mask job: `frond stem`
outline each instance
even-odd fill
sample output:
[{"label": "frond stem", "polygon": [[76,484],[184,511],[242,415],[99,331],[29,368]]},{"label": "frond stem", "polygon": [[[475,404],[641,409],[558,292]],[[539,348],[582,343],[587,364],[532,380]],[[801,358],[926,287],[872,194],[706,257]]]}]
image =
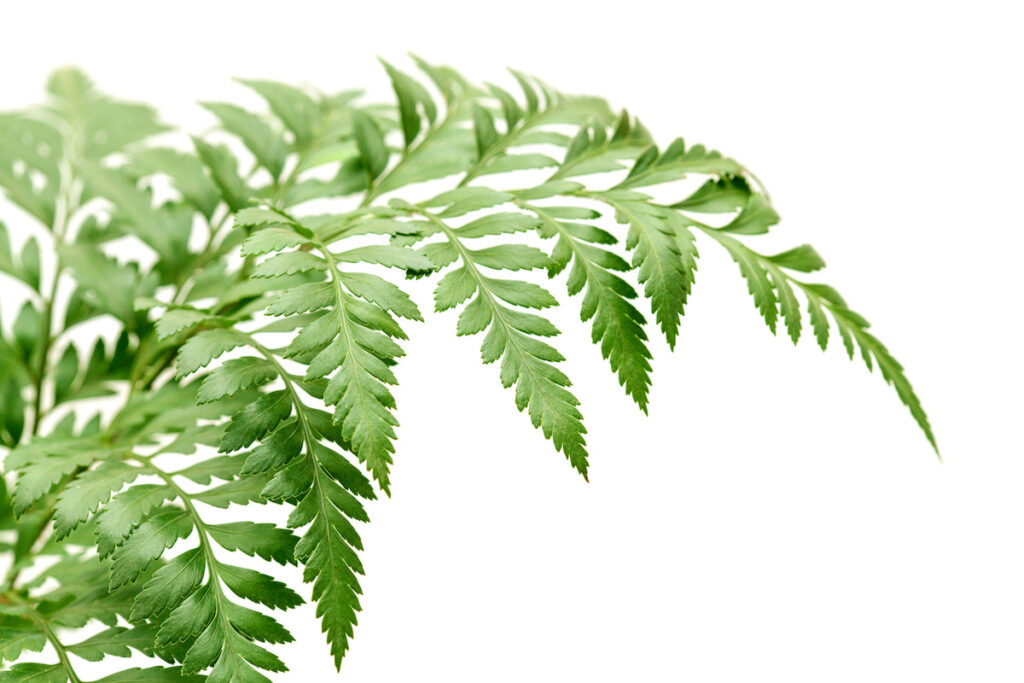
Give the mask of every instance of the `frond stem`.
[{"label": "frond stem", "polygon": [[38,627],[57,654],[60,664],[67,676],[69,683],[82,683],[71,662],[66,648],[60,640],[50,623],[36,610],[32,607],[30,602],[13,592],[9,592],[2,595],[8,603],[25,607],[25,615]]}]

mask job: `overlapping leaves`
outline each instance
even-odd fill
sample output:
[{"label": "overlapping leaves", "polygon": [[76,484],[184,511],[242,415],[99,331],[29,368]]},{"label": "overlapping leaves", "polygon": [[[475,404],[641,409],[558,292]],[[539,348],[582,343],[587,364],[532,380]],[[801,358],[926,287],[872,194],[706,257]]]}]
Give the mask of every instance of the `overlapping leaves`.
[{"label": "overlapping leaves", "polygon": [[[240,248],[243,256],[260,258],[251,275],[275,283],[265,311],[279,319],[251,334],[224,328],[201,331],[184,345],[177,372],[186,375],[234,347],[245,346],[256,353],[228,360],[211,372],[199,390],[200,400],[212,401],[265,380],[278,379],[285,387],[268,393],[230,420],[220,449],[229,453],[260,444],[245,456],[243,472],[273,475],[260,495],[296,504],[287,524],[294,528],[306,528],[295,554],[305,565],[304,580],[313,583],[313,596],[337,662],[347,649],[358,610],[361,541],[353,523],[367,520],[361,499],[374,497],[369,482],[339,450],[348,450],[364,463],[383,490],[388,491],[396,423],[394,398],[387,386],[397,383],[392,367],[403,352],[395,340],[407,338],[395,318],[422,319],[410,298],[395,285],[372,273],[347,271],[350,264],[367,263],[403,269],[430,269],[433,263],[414,250],[387,244],[372,244],[334,250],[321,237],[337,228],[337,221],[301,223],[281,209],[251,208],[237,214],[236,227],[251,233]],[[344,230],[349,238],[374,234],[392,235],[403,226],[383,218]],[[296,329],[291,343],[280,352],[271,351],[256,339],[261,333]],[[305,367],[302,375],[292,375],[282,365],[294,361]],[[333,409],[333,416],[309,404],[316,398]],[[292,284],[297,273],[305,275],[304,282]]]},{"label": "overlapping leaves", "polygon": [[[292,638],[268,612],[296,606],[303,598],[271,574],[227,562],[224,554],[238,551],[271,563],[300,565],[337,666],[349,648],[360,608],[361,526],[377,489],[389,493],[397,443],[396,366],[408,336],[399,321],[421,321],[421,311],[399,283],[406,278],[436,278],[432,297],[437,311],[457,310],[456,335],[483,335],[480,354],[533,423],[584,477],[589,470],[583,416],[545,311],[559,302],[537,276],[562,277],[609,366],[630,398],[647,411],[652,357],[646,309],[672,349],[680,342],[681,322],[697,271],[697,237],[730,254],[768,327],[798,341],[808,325],[823,350],[836,330],[847,352],[881,371],[934,446],[930,424],[899,363],[833,288],[799,279],[825,265],[808,244],[767,256],[747,244],[780,220],[756,180],[739,162],[678,138],[662,150],[634,115],[613,112],[600,98],[569,96],[530,76],[512,72],[512,88],[474,85],[452,69],[413,58],[424,78],[384,62],[396,104],[365,104],[356,90],[329,94],[269,81],[239,80],[266,103],[262,112],[219,101],[203,103],[218,128],[208,136],[153,142],[149,138],[166,130],[149,107],[108,98],[73,69],[54,74],[46,107],[0,116],[0,190],[42,233],[25,238],[0,223],[0,273],[28,296],[9,330],[0,330],[0,443],[13,449],[4,466],[18,477],[12,492],[0,478],[0,529],[15,532],[0,548],[14,560],[0,600],[0,659],[14,660],[50,644],[61,655],[55,665],[19,662],[0,674],[0,680],[74,680],[73,660],[143,653],[170,665],[115,672],[103,681],[262,681],[285,666],[271,648]],[[282,526],[246,521],[212,522],[209,509],[270,502],[290,508]],[[69,329],[104,315],[117,326],[116,341],[70,342]],[[81,425],[75,411],[82,399],[122,395],[129,397],[110,418],[95,412]],[[149,258],[125,262],[117,245],[125,238],[143,245]],[[65,635],[98,621],[105,629],[69,645]],[[310,201],[351,199],[316,215]],[[181,469],[165,469],[165,456],[192,458]],[[43,266],[49,244],[57,263],[56,273]],[[58,559],[44,568],[35,559],[47,553]]]}]

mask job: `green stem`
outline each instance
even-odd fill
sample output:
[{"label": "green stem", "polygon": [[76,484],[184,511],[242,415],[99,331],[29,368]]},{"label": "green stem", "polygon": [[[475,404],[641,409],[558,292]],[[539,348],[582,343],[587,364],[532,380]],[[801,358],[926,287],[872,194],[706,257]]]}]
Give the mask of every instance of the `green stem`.
[{"label": "green stem", "polygon": [[325,520],[329,519],[330,509],[334,506],[327,499],[324,487],[321,481],[322,474],[321,468],[314,452],[314,444],[316,440],[308,421],[300,407],[303,404],[296,388],[290,376],[271,351],[249,335],[243,333],[248,343],[274,366],[286,388],[295,407],[296,419],[301,424],[306,450],[306,456],[309,460],[314,480],[311,488],[317,492],[320,513],[320,517]]},{"label": "green stem", "polygon": [[40,336],[38,365],[34,372],[33,421],[29,434],[33,437],[38,435],[45,412],[42,405],[42,395],[49,368],[48,357],[54,341],[53,328],[54,303],[63,267],[60,258],[60,247],[64,242],[65,235],[71,218],[77,209],[77,199],[74,195],[74,177],[73,172],[77,142],[77,133],[73,129],[65,138],[65,153],[61,163],[60,189],[58,193],[53,224],[51,228],[55,245],[56,260],[50,285],[43,297],[42,328]]},{"label": "green stem", "polygon": [[[130,395],[150,387],[164,369],[172,363],[177,353],[177,348],[164,349],[148,356],[143,353],[143,348],[152,338],[153,332],[139,343],[140,344],[135,363],[130,374]],[[209,232],[206,243],[196,258],[189,273],[179,278],[171,298],[171,305],[182,305],[190,289],[186,287],[192,280],[195,274],[218,254],[215,244],[224,227],[233,214],[228,208],[218,220],[208,222]],[[259,169],[259,165],[255,163],[243,182],[248,182]],[[148,365],[150,369],[140,375],[141,368]]]},{"label": "green stem", "polygon": [[[43,408],[42,401],[43,388],[49,371],[48,357],[56,337],[53,333],[53,320],[54,304],[63,266],[58,255],[71,219],[78,207],[78,200],[73,173],[78,136],[77,130],[71,130],[65,138],[65,153],[61,163],[61,178],[52,231],[57,258],[48,293],[44,298],[43,325],[40,338],[39,361],[34,373],[33,420],[29,438],[38,436],[43,419],[49,410]],[[35,545],[42,536],[53,513],[51,508],[43,522],[38,525],[30,547]],[[11,567],[4,579],[8,589],[13,589],[20,574],[20,568]],[[78,681],[69,665],[69,678]]]},{"label": "green stem", "polygon": [[33,418],[32,428],[29,433],[33,437],[38,435],[42,419],[45,415],[42,405],[42,399],[43,389],[48,370],[48,355],[53,341],[51,336],[53,307],[51,295],[44,300],[43,325],[41,332],[38,366],[34,369],[33,404],[32,414]]},{"label": "green stem", "polygon": [[25,608],[25,614],[40,630],[54,649],[58,657],[59,661],[67,676],[69,683],[82,683],[81,679],[77,674],[72,665],[66,648],[60,640],[49,622],[31,606],[30,602],[13,592],[3,593],[4,602],[21,606]]},{"label": "green stem", "polygon": [[261,354],[266,360],[272,364],[285,386],[296,408],[296,418],[301,425],[308,453],[312,458],[315,439],[308,421],[303,413],[298,407],[303,404],[291,376],[278,360],[272,351],[260,343],[249,334],[236,330],[246,343]]},{"label": "green stem", "polygon": [[47,639],[54,648],[58,656],[59,661],[67,674],[70,683],[81,683],[81,680],[74,669],[71,663],[66,649],[60,641],[55,633],[49,623],[42,619],[34,610],[30,610],[30,614],[35,614],[38,619],[37,623],[42,627]]},{"label": "green stem", "polygon": [[148,471],[164,481],[174,492],[192,518],[193,522],[209,573],[210,581],[213,585],[218,618],[224,619],[224,603],[225,598],[217,568],[219,564],[217,559],[204,521],[196,509],[189,494],[178,485],[171,474],[153,464],[151,457],[141,457],[133,455],[132,457]]},{"label": "green stem", "polygon": [[239,656],[228,634],[233,633],[235,628],[229,620],[225,606],[227,599],[225,595],[218,569],[219,565],[205,522],[199,514],[191,500],[191,496],[177,485],[172,474],[166,472],[152,463],[151,456],[147,458],[141,457],[134,457],[146,469],[164,481],[176,494],[193,520],[201,548],[209,574],[209,583],[213,588],[214,601],[216,605],[214,618],[218,621],[224,636],[224,649],[231,648],[235,656]]}]

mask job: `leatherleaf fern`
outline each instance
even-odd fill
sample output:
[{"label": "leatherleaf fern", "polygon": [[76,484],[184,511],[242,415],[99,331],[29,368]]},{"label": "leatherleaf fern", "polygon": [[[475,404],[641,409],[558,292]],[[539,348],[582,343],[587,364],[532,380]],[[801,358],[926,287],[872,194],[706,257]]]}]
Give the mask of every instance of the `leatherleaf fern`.
[{"label": "leatherleaf fern", "polygon": [[[651,381],[650,333],[657,327],[674,348],[702,248],[723,248],[731,256],[769,329],[799,340],[806,320],[822,350],[836,331],[848,353],[879,369],[934,446],[928,420],[899,363],[834,289],[806,278],[825,264],[808,244],[775,254],[758,251],[751,238],[768,232],[779,218],[755,177],[729,156],[677,139],[661,149],[635,117],[597,98],[566,95],[529,76],[512,71],[508,87],[471,84],[454,70],[415,60],[422,77],[384,63],[396,103],[369,104],[357,90],[328,94],[271,81],[239,81],[266,104],[256,111],[227,103],[202,103],[215,126],[191,140],[163,125],[150,107],[106,97],[74,69],[53,74],[43,106],[0,115],[0,187],[3,191],[0,258],[7,323],[0,332],[0,441],[7,452],[0,484],[0,549],[9,565],[0,590],[0,681],[80,682],[89,662],[132,655],[131,665],[100,681],[259,681],[286,669],[277,646],[292,639],[272,613],[313,600],[336,666],[348,650],[360,608],[361,530],[369,500],[389,491],[399,421],[392,388],[411,325],[424,318],[408,291],[431,283],[436,311],[454,310],[456,335],[482,335],[480,353],[529,419],[584,478],[589,468],[583,415],[553,340],[560,332],[543,313],[560,302],[537,274],[559,280],[628,397],[646,412]],[[257,522],[238,506],[270,504]]]}]

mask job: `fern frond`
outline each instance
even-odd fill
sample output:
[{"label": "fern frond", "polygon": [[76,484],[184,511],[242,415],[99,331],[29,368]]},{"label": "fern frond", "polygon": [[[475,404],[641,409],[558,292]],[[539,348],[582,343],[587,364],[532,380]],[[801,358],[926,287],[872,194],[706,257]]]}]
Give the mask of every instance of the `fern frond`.
[{"label": "fern frond", "polygon": [[779,314],[784,320],[790,337],[796,344],[802,331],[802,318],[795,292],[799,291],[805,296],[809,318],[817,341],[822,350],[827,348],[829,333],[828,313],[839,332],[847,353],[851,359],[858,348],[869,371],[876,365],[885,381],[892,386],[938,454],[937,443],[929,421],[920,401],[906,377],[902,366],[870,331],[868,321],[848,307],[844,299],[831,286],[804,282],[796,279],[787,271],[812,272],[824,266],[823,260],[808,244],[771,256],[766,256],[756,252],[722,231],[703,226],[702,230],[725,248],[739,265],[757,305],[773,333]]},{"label": "fern frond", "polygon": [[[301,397],[300,380],[287,373],[273,353],[254,339],[248,338],[246,342],[275,367],[287,389],[278,396],[286,395],[290,405],[286,410],[295,417],[281,416],[263,424],[259,446],[247,453],[242,471],[251,477],[264,473],[271,475],[259,492],[266,499],[292,502],[296,506],[288,519],[289,528],[307,528],[294,549],[295,558],[304,564],[304,581],[313,583],[313,596],[337,665],[347,651],[358,611],[360,590],[357,575],[362,573],[362,566],[355,553],[362,545],[353,523],[368,520],[360,498],[373,499],[374,493],[369,481],[335,449],[339,446],[347,449],[348,443],[330,416],[307,405]],[[244,446],[233,433],[226,432],[220,448],[225,451]]]},{"label": "fern frond", "polygon": [[[360,91],[328,93],[266,80],[239,80],[263,101],[254,111],[226,102],[203,103],[217,128],[184,144],[150,138],[167,130],[150,107],[105,96],[76,69],[55,72],[43,107],[0,115],[0,191],[17,212],[0,230],[0,275],[25,297],[8,328],[0,325],[0,440],[13,487],[0,475],[0,553],[11,559],[0,589],[0,660],[19,660],[0,674],[0,681],[79,681],[74,662],[141,654],[169,665],[118,670],[99,682],[160,681],[262,682],[286,667],[274,648],[292,637],[270,612],[299,606],[303,598],[269,569],[230,565],[223,553],[240,552],[267,564],[301,565],[336,667],[348,651],[361,607],[361,527],[378,489],[390,496],[399,422],[393,389],[407,336],[402,323],[424,319],[401,279],[434,277],[435,310],[458,309],[457,335],[484,334],[480,353],[532,422],[585,478],[589,467],[583,419],[560,353],[548,342],[560,332],[543,313],[559,300],[529,274],[541,269],[580,299],[580,317],[627,395],[647,412],[653,360],[644,306],[674,349],[697,271],[697,236],[717,244],[731,256],[770,331],[783,327],[795,344],[808,328],[824,350],[834,329],[851,358],[857,352],[890,383],[934,448],[932,427],[899,362],[833,288],[796,277],[825,264],[809,244],[766,256],[747,244],[780,222],[763,187],[744,166],[712,149],[675,140],[662,150],[634,115],[614,112],[601,98],[566,94],[534,77],[513,71],[505,85],[476,85],[454,70],[413,57],[417,72],[382,61],[395,103],[365,102]],[[281,524],[209,517],[209,510],[270,503],[289,507]],[[115,342],[88,336],[86,322],[112,325]],[[58,657],[54,664],[22,661],[48,645]],[[677,201],[655,200],[692,180],[698,184]],[[86,399],[110,402],[110,410],[96,410]]]},{"label": "fern frond", "polygon": [[491,363],[501,359],[501,383],[507,388],[515,386],[517,409],[528,412],[531,420],[583,476],[587,476],[587,457],[582,416],[578,409],[579,401],[569,390],[570,380],[552,364],[565,359],[560,353],[541,339],[559,334],[558,329],[543,317],[519,309],[541,309],[558,304],[557,300],[540,286],[520,280],[498,279],[486,273],[493,270],[526,270],[548,267],[549,257],[536,248],[523,245],[503,244],[477,249],[468,246],[465,241],[534,229],[538,220],[523,213],[510,212],[490,214],[453,228],[434,213],[424,209],[420,212],[428,222],[421,227],[424,235],[435,233],[443,237],[445,241],[429,243],[422,251],[442,269],[458,260],[460,267],[447,273],[439,282],[435,291],[435,306],[440,312],[472,300],[462,308],[458,321],[458,335],[468,335],[488,331],[481,349],[483,363]]},{"label": "fern frond", "polygon": [[585,290],[581,306],[581,320],[592,320],[592,338],[628,393],[646,413],[650,383],[651,356],[644,327],[647,321],[631,301],[637,297],[635,289],[617,273],[629,270],[631,266],[620,256],[603,246],[617,243],[617,239],[608,232],[590,223],[579,222],[599,218],[600,214],[592,209],[576,207],[540,206],[520,200],[517,204],[539,216],[543,236],[557,238],[548,269],[549,275],[553,277],[572,264],[567,280],[568,294],[575,295]]}]

